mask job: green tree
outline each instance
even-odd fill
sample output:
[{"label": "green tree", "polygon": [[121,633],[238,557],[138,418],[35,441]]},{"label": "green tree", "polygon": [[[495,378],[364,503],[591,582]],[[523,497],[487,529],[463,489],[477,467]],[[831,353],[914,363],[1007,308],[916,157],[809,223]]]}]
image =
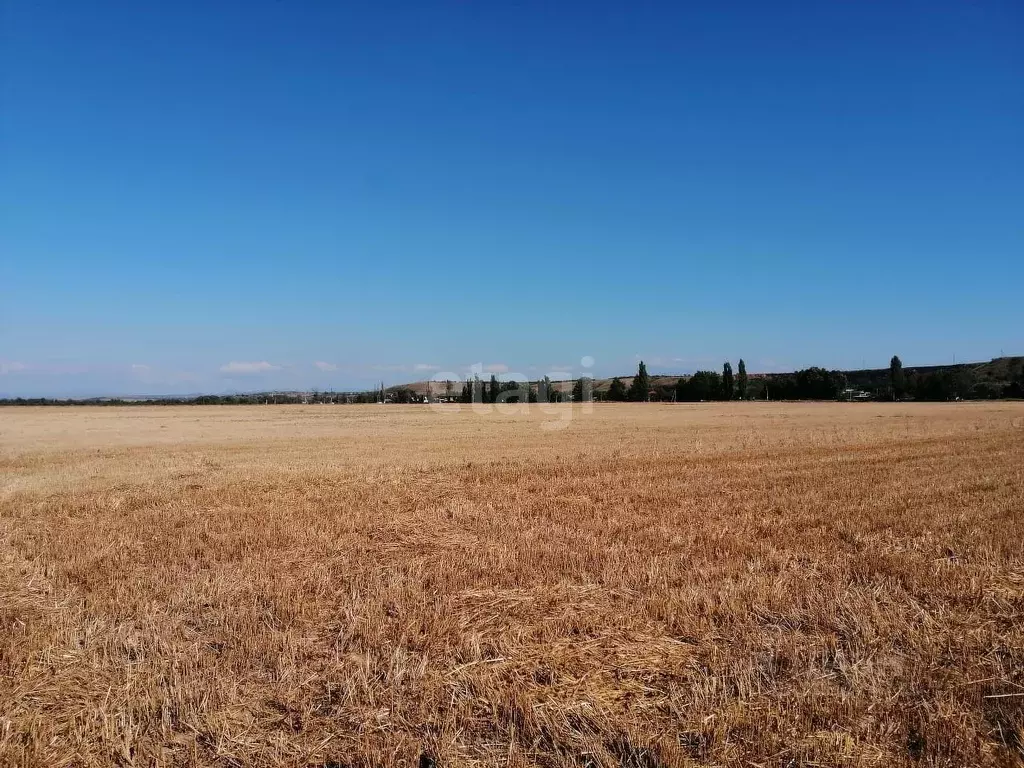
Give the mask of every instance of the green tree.
[{"label": "green tree", "polygon": [[625,401],[627,398],[627,391],[622,381],[616,376],[611,383],[608,392],[608,400],[618,402]]},{"label": "green tree", "polygon": [[737,397],[741,400],[746,400],[748,395],[748,378],[744,360],[741,358],[738,363],[737,384]]},{"label": "green tree", "polygon": [[524,381],[514,380],[510,380],[499,384],[499,394],[497,398],[497,402],[513,403],[526,402],[528,398],[528,383]]},{"label": "green tree", "polygon": [[639,361],[638,371],[629,388],[628,395],[628,399],[632,401],[645,401],[648,399],[650,387],[650,381],[644,361]]},{"label": "green tree", "polygon": [[917,383],[916,399],[941,401],[953,399],[956,395],[956,384],[953,373],[947,369],[942,369],[937,371],[928,372],[921,375]]},{"label": "green tree", "polygon": [[676,395],[678,401],[687,402],[696,402],[720,399],[722,390],[721,378],[716,372],[708,371],[698,371],[687,379],[680,379],[677,385]]},{"label": "green tree", "polygon": [[899,357],[894,355],[890,360],[889,377],[890,388],[893,399],[901,399],[904,395],[906,391],[906,380],[901,361]]},{"label": "green tree", "polygon": [[543,379],[538,386],[538,400],[541,402],[552,402],[552,389],[550,377],[545,375]]},{"label": "green tree", "polygon": [[1013,398],[1019,398],[1024,397],[1024,366],[1021,366],[1010,382],[1003,387],[1002,397]]},{"label": "green tree", "polygon": [[497,402],[497,399],[500,389],[496,376],[493,373],[490,378],[489,393],[489,402],[493,403]]},{"label": "green tree", "polygon": [[687,386],[688,380],[684,376],[677,379],[675,387],[675,401],[679,402],[683,402],[687,400],[686,393],[687,395]]},{"label": "green tree", "polygon": [[725,362],[723,367],[722,382],[722,399],[727,401],[733,399],[734,393],[734,380],[731,362]]},{"label": "green tree", "polygon": [[819,367],[812,367],[797,372],[796,376],[795,397],[802,399],[825,400],[835,399],[845,386],[845,376],[836,370],[831,372]]},{"label": "green tree", "polygon": [[593,380],[588,377],[581,377],[574,382],[572,393],[572,400],[575,402],[581,402],[593,400]]}]

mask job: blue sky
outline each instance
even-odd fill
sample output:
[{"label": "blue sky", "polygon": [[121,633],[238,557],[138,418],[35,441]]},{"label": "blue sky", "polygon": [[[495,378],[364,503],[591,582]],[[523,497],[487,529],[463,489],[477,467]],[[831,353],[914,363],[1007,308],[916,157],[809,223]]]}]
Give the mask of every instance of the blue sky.
[{"label": "blue sky", "polygon": [[59,2],[10,0],[0,10],[0,394],[65,395],[243,391],[266,388],[356,388],[481,366],[533,376],[554,369],[579,373],[585,355],[597,375],[628,373],[642,356],[654,372],[683,372],[745,358],[751,370],[883,366],[895,352],[911,365],[1024,353],[1024,10],[1018,2],[527,3]]}]

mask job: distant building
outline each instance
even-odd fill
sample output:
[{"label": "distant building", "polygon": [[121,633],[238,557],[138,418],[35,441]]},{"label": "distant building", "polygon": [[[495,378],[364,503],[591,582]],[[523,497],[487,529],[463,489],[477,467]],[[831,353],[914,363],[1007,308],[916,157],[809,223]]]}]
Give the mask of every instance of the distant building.
[{"label": "distant building", "polygon": [[852,388],[847,388],[842,391],[842,399],[852,402],[855,401],[870,401],[874,396],[869,392]]}]

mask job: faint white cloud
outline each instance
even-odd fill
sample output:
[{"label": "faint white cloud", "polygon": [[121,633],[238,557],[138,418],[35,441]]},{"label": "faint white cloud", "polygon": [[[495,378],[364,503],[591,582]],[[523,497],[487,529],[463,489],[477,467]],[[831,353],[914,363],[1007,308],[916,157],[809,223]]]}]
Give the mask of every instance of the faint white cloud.
[{"label": "faint white cloud", "polygon": [[128,371],[134,381],[150,386],[171,386],[182,383],[196,383],[202,381],[206,378],[194,372],[168,369],[160,366],[140,363],[134,363],[127,366]]},{"label": "faint white cloud", "polygon": [[11,373],[15,373],[28,370],[30,366],[22,362],[14,361],[0,361],[0,375]]},{"label": "faint white cloud", "polygon": [[377,364],[370,366],[370,369],[376,371],[398,372],[407,370],[407,366],[399,364]]},{"label": "faint white cloud", "polygon": [[327,362],[321,361],[317,361],[313,363],[315,367],[322,371],[329,372],[338,370],[338,365]]},{"label": "faint white cloud", "polygon": [[146,384],[154,383],[155,378],[153,369],[148,364],[134,363],[129,366],[130,374],[133,379],[139,382]]},{"label": "faint white cloud", "polygon": [[272,371],[279,370],[280,366],[265,361],[249,362],[232,361],[220,367],[220,372],[228,374],[238,374],[242,375],[264,373]]},{"label": "faint white cloud", "polygon": [[435,371],[440,369],[440,366],[432,364],[426,363],[416,363],[413,368],[414,371]]},{"label": "faint white cloud", "polygon": [[484,370],[490,373],[506,373],[509,369],[507,365],[502,363],[493,363],[485,366]]}]

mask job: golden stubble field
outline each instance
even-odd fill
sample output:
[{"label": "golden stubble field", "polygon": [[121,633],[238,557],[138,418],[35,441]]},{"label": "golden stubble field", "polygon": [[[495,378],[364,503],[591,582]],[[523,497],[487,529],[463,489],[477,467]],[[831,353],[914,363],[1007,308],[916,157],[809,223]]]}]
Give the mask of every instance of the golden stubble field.
[{"label": "golden stubble field", "polygon": [[487,413],[441,413],[423,406],[6,408],[0,416],[0,764],[43,766],[574,766],[1018,765],[1024,752],[1024,404],[733,404],[597,406],[590,412],[513,406]]}]

